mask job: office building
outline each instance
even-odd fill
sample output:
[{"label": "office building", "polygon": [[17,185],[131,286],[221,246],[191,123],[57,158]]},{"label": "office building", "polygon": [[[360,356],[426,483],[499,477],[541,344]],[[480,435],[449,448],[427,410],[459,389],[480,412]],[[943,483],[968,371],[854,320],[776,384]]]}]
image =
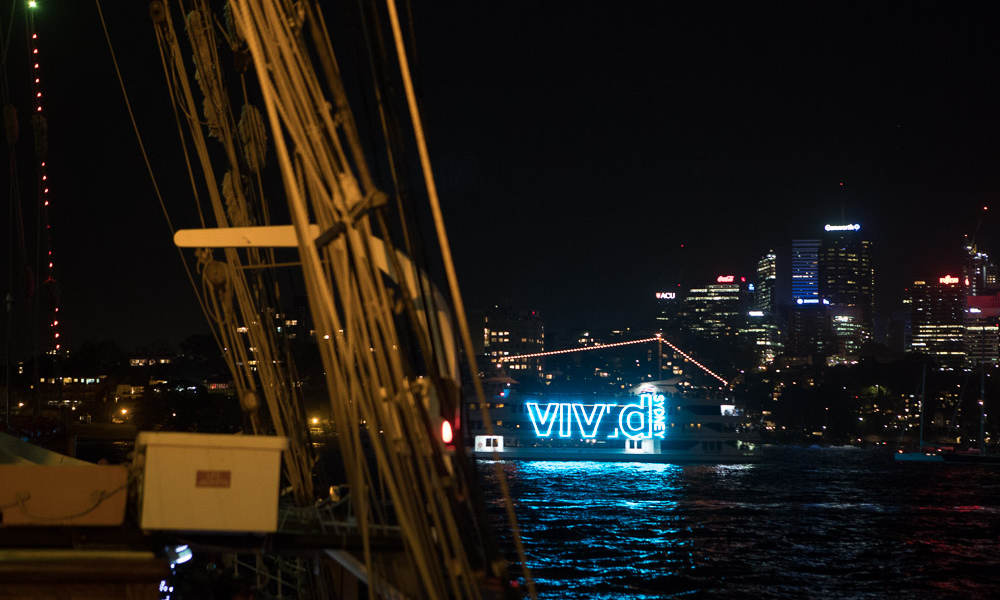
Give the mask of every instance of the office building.
[{"label": "office building", "polygon": [[763,312],[767,315],[775,315],[777,311],[777,259],[775,251],[771,248],[759,260],[757,264],[757,274],[754,292],[755,296],[754,303],[754,309]]},{"label": "office building", "polygon": [[[871,255],[871,242],[862,238],[860,224],[832,225],[827,223],[818,258],[819,297],[827,301],[843,326],[835,333],[841,341],[837,344],[850,346],[856,350],[872,339],[874,316],[874,271]],[[847,340],[848,332],[853,332],[855,339]]]},{"label": "office building", "polygon": [[682,302],[682,296],[677,290],[667,290],[655,292],[655,322],[653,325],[653,330],[661,330],[668,331],[678,326],[678,317]]},{"label": "office building", "polygon": [[992,295],[967,296],[967,303],[965,319],[965,341],[966,365],[971,368],[975,368],[981,365],[991,365],[996,366],[1000,361],[1000,294]]},{"label": "office building", "polygon": [[966,296],[964,282],[958,277],[946,275],[935,281],[915,281],[908,291],[911,310],[911,322],[912,340],[910,346],[910,352],[926,354],[933,359],[942,370],[953,370],[963,368],[966,359],[965,336]]},{"label": "office building", "polygon": [[985,296],[999,287],[997,266],[992,262],[988,254],[980,250],[976,244],[967,242],[964,247],[964,261],[962,274],[967,286],[967,295],[972,296]]},{"label": "office building", "polygon": [[817,239],[800,239],[792,241],[791,275],[792,279],[791,286],[793,304],[801,301],[811,301],[820,299],[819,288],[819,281],[818,260],[821,240]]},{"label": "office building", "polygon": [[828,304],[821,302],[808,302],[800,298],[796,305],[792,307],[789,313],[788,328],[788,339],[785,349],[785,354],[794,357],[802,357],[825,356],[830,346],[830,323],[828,311]]},{"label": "office building", "polygon": [[745,327],[740,331],[740,335],[751,347],[754,354],[755,366],[759,369],[764,369],[774,362],[775,358],[783,352],[783,346],[780,329],[774,321],[774,317],[762,310],[755,309],[748,311]]},{"label": "office building", "polygon": [[[537,311],[518,311],[498,306],[494,307],[484,313],[482,327],[483,355],[487,363],[497,365],[502,357],[535,353],[544,351],[544,328],[542,320]],[[522,359],[510,361],[503,361],[502,366],[514,375],[523,372],[541,373],[541,365],[539,359]]]},{"label": "office building", "polygon": [[829,321],[828,340],[825,349],[827,355],[826,362],[828,366],[857,364],[860,359],[860,353],[865,334],[865,326],[862,315],[862,310],[858,307],[831,304],[826,308]]},{"label": "office building", "polygon": [[751,303],[751,297],[748,284],[745,277],[738,278],[733,275],[719,275],[716,279],[716,283],[702,287],[690,289],[683,301],[679,316],[684,329],[688,332],[707,339],[720,340],[736,337],[745,324],[746,315]]}]

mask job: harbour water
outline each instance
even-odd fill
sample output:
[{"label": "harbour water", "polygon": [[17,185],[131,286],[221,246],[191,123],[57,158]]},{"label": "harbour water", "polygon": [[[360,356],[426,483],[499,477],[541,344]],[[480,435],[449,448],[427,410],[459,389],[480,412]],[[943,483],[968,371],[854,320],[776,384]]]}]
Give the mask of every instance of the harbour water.
[{"label": "harbour water", "polygon": [[[1000,467],[894,463],[888,451],[853,449],[767,448],[762,462],[756,464],[679,466],[668,464],[504,461],[530,564],[541,598],[619,599],[623,598],[1000,598]],[[504,519],[502,505],[494,497],[489,510],[498,527]],[[481,465],[485,478],[491,479],[492,468]]]}]

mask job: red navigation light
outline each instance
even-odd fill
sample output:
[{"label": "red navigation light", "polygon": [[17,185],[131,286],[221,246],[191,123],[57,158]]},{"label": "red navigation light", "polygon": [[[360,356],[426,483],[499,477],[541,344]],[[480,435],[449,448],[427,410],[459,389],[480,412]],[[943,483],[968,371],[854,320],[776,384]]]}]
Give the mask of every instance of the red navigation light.
[{"label": "red navigation light", "polygon": [[740,279],[741,282],[744,283],[746,282],[746,278],[745,276],[741,276]]},{"label": "red navigation light", "polygon": [[441,427],[441,435],[443,443],[447,444],[451,444],[453,441],[453,433],[451,425],[448,420],[443,420]]}]

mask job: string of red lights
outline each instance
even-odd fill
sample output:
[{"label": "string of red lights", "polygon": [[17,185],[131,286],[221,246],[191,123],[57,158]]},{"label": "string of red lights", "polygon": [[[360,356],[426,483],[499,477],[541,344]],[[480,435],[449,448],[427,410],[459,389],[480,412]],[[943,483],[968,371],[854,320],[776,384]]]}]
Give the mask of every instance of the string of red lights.
[{"label": "string of red lights", "polygon": [[[52,196],[50,195],[49,168],[47,157],[47,120],[43,112],[44,97],[43,93],[40,45],[40,37],[36,26],[34,9],[38,3],[30,3],[27,18],[31,67],[30,72],[33,103],[33,123],[36,139],[37,182],[38,198],[44,231],[39,231],[44,243],[46,269],[44,279],[40,274],[36,277],[53,290],[50,315],[47,320],[51,334],[48,353],[58,352],[62,346],[59,317],[58,295],[53,291],[56,283],[55,258],[51,220]],[[41,285],[34,291],[41,294]]]},{"label": "string of red lights", "polygon": [[655,342],[661,342],[719,381],[726,386],[729,382],[670,342],[660,336],[651,337],[634,340],[574,348],[526,354],[499,357],[496,361],[498,366],[505,362],[520,359],[544,357],[578,352],[591,351],[636,344]]}]

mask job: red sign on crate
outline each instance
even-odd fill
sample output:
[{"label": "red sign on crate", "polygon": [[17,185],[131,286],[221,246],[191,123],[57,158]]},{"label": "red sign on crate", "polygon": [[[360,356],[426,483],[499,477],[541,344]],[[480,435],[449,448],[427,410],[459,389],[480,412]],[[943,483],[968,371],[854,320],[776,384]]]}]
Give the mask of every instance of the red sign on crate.
[{"label": "red sign on crate", "polygon": [[230,488],[231,484],[231,471],[227,470],[198,470],[196,476],[196,487],[226,488]]}]

